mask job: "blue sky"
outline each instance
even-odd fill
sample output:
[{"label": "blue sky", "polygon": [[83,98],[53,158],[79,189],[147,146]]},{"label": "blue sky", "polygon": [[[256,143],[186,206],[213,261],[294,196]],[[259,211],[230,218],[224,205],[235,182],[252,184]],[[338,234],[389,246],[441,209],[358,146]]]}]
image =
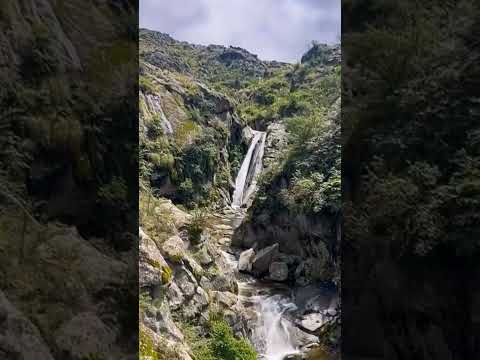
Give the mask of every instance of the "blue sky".
[{"label": "blue sky", "polygon": [[204,45],[214,44],[239,46],[259,55],[260,59],[294,62],[299,60],[301,56],[310,46],[312,40],[330,44],[340,42],[341,25],[340,0],[140,0],[140,27],[167,33],[176,39]]}]

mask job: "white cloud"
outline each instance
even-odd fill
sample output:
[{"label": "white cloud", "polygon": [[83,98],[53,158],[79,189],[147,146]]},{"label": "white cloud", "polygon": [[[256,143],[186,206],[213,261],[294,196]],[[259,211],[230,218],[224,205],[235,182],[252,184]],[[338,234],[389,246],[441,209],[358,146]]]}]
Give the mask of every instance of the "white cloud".
[{"label": "white cloud", "polygon": [[146,28],[168,33],[174,38],[200,44],[215,44],[239,46],[259,55],[261,59],[287,61],[296,62],[308,48],[312,40],[329,43],[337,42],[340,34],[340,0],[200,0],[140,0],[140,26]]}]

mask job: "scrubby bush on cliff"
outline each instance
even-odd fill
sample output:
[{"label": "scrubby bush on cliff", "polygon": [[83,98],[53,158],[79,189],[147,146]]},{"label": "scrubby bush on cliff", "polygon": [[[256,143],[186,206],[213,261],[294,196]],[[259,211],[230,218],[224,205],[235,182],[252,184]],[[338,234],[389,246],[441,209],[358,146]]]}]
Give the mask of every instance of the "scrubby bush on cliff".
[{"label": "scrubby bush on cliff", "polygon": [[235,337],[231,328],[226,321],[217,319],[211,319],[207,324],[209,336],[208,338],[203,338],[198,335],[194,329],[190,329],[185,333],[189,339],[190,345],[192,349],[195,360],[256,360],[257,356],[256,351],[247,339]]}]

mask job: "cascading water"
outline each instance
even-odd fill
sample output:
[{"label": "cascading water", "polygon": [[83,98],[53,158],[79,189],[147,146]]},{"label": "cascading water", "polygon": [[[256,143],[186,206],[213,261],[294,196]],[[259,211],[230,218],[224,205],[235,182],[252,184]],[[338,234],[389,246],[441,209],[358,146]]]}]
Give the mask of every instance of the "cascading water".
[{"label": "cascading water", "polygon": [[295,345],[295,340],[292,335],[294,332],[294,327],[285,317],[286,312],[297,309],[295,305],[286,293],[286,289],[279,284],[276,288],[274,284],[267,285],[260,283],[249,275],[245,274],[238,274],[237,270],[238,266],[238,261],[235,256],[224,251],[220,251],[226,263],[240,277],[238,282],[239,290],[239,301],[246,307],[253,309],[256,314],[256,319],[251,339],[262,360],[284,360],[286,356],[300,353],[298,349]]},{"label": "cascading water", "polygon": [[252,130],[253,136],[251,143],[242,164],[236,179],[232,203],[232,208],[239,208],[247,202],[249,198],[256,190],[256,181],[258,176],[262,170],[263,166],[263,162],[262,161],[264,152],[266,133],[264,132]]},{"label": "cascading water", "polygon": [[253,341],[264,360],[283,360],[286,356],[298,353],[298,349],[294,346],[291,334],[292,330],[291,324],[284,319],[284,312],[296,309],[296,306],[287,299],[279,295],[259,297],[257,301],[257,311],[259,315],[256,328],[254,332]]}]

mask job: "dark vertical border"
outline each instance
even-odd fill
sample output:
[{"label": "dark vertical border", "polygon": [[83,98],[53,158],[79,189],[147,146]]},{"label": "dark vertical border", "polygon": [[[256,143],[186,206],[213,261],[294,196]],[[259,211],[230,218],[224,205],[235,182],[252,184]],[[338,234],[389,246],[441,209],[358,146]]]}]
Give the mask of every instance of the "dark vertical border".
[{"label": "dark vertical border", "polygon": [[138,354],[138,1],[6,0],[0,6],[0,293],[0,359],[78,359],[137,358]]},{"label": "dark vertical border", "polygon": [[344,1],[342,5],[343,100],[342,111],[343,152],[342,165],[344,225],[342,252],[342,327],[343,359],[474,359],[479,357],[480,322],[479,311],[479,222],[480,188],[478,180],[480,160],[479,145],[480,123],[478,62],[480,51],[478,40],[480,27],[478,2],[470,1],[437,2],[393,1]]}]

